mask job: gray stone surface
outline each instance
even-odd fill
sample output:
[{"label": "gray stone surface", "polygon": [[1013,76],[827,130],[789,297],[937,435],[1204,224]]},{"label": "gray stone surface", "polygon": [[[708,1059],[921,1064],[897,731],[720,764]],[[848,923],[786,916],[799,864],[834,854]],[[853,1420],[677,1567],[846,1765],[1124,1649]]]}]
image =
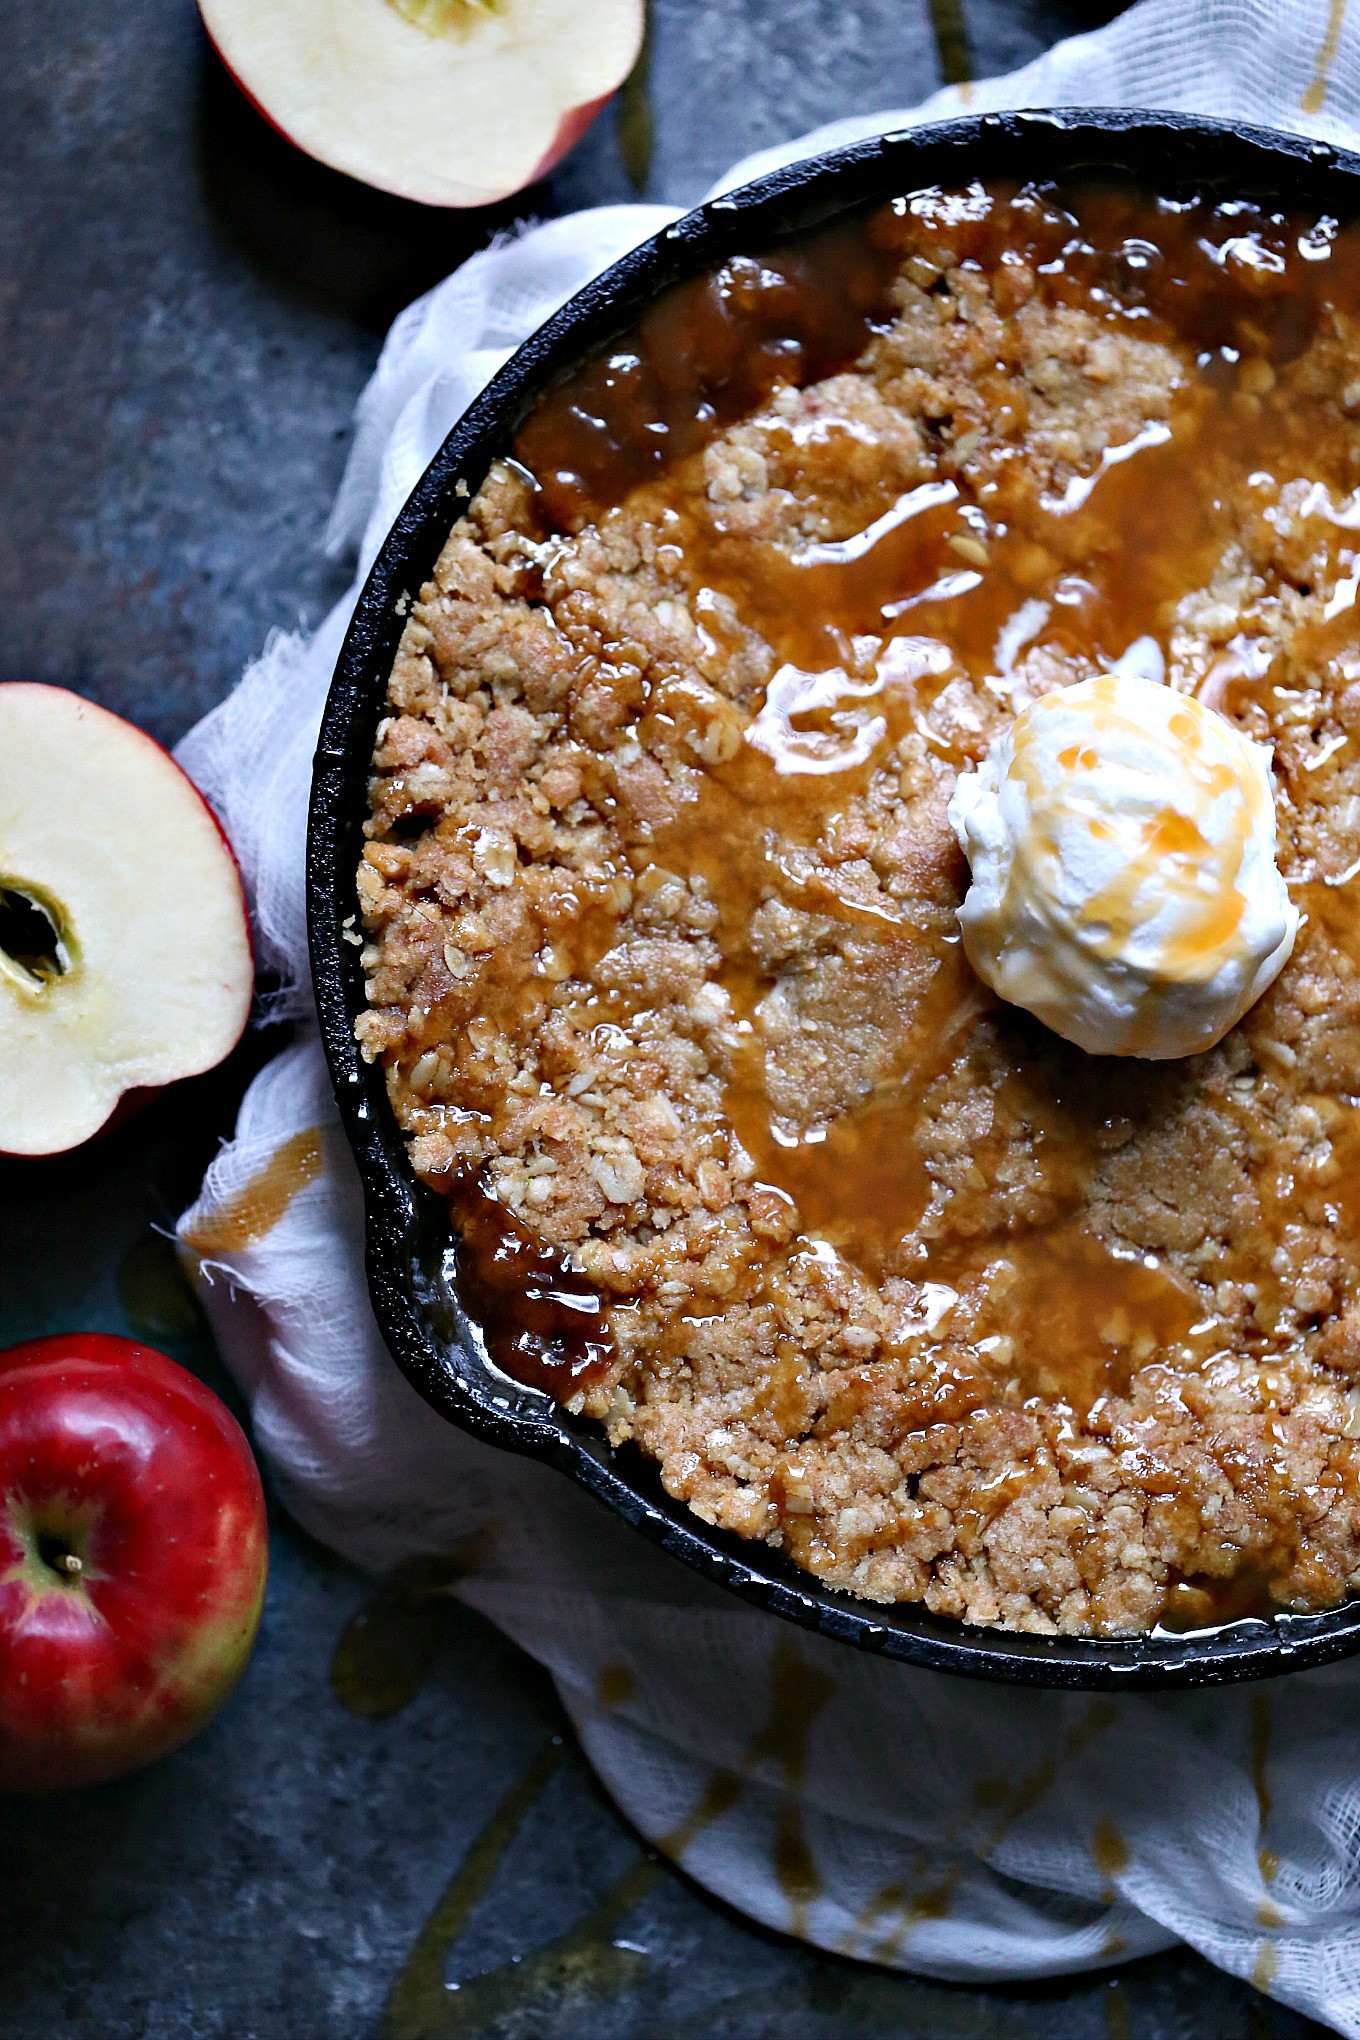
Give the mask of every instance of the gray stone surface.
[{"label": "gray stone surface", "polygon": [[[69,0],[58,16],[19,0],[0,0],[0,443],[6,451],[0,505],[0,676],[73,684],[171,739],[216,700],[272,627],[317,619],[347,579],[318,549],[327,506],[340,472],[352,407],[394,311],[512,219],[632,196],[608,113],[549,182],[489,216],[431,213],[365,190],[303,159],[248,108],[208,51],[189,0]],[[914,102],[940,81],[926,0],[656,0],[651,68],[657,139],[648,195],[689,203],[738,155],[851,110]],[[967,22],[979,71],[1008,67],[1109,10],[1072,0],[968,0]]]},{"label": "gray stone surface", "polygon": [[[644,1852],[592,1783],[544,1676],[481,1622],[452,1604],[400,1604],[395,1630],[370,1619],[369,1676],[412,1662],[410,1704],[383,1720],[342,1708],[327,1677],[339,1637],[373,1590],[275,1514],[272,1582],[260,1646],[239,1692],[202,1738],[152,1772],[91,1793],[0,1803],[0,2034],[7,2040],[363,2040],[869,2040],[1259,2040],[1317,2031],[1182,1954],[1041,1990],[970,1993],[854,1968],[753,1930]],[[492,216],[429,215],[359,188],[301,159],[251,112],[207,53],[190,0],[70,0],[59,10],[0,0],[0,676],[73,684],[171,740],[222,693],[271,627],[318,617],[346,579],[317,549],[356,398],[392,313],[512,218],[630,196],[615,122],[607,115],[550,182]],[[133,1331],[162,1345],[231,1395],[158,1233],[188,1198],[264,1042],[257,1039],[217,1076],[184,1089],[84,1156],[40,1165],[0,1164],[0,1343],[66,1327]],[[657,0],[651,64],[657,139],[648,195],[687,202],[739,153],[848,111],[915,100],[939,82],[937,45],[926,0]],[[1007,68],[1110,10],[1073,0],[963,0],[977,70]],[[939,22],[958,22],[958,0],[934,0]]]}]

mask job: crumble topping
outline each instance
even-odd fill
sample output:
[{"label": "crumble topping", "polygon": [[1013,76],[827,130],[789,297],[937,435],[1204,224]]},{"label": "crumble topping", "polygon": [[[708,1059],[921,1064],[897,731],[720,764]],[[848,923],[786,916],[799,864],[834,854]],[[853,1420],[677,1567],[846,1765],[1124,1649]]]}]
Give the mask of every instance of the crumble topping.
[{"label": "crumble topping", "polygon": [[[357,1025],[365,1055],[382,1062],[416,1174],[448,1198],[475,1273],[501,1256],[511,1275],[484,1293],[512,1319],[522,1270],[556,1269],[592,1322],[592,1339],[552,1378],[562,1399],[658,1459],[666,1487],[708,1521],[773,1544],[825,1581],[876,1601],[920,1600],[940,1614],[1031,1631],[1116,1633],[1338,1601],[1360,1576],[1360,1109],[1360,495],[1360,263],[1342,234],[1320,287],[1295,223],[1169,209],[1137,195],[974,191],[906,200],[865,230],[891,256],[888,301],[849,368],[774,384],[746,413],[612,502],[581,491],[555,516],[546,466],[500,460],[454,530],[405,628],[377,741],[361,895],[369,1008]],[[1274,748],[1281,868],[1307,920],[1278,982],[1215,1050],[1164,1066],[1088,1057],[990,996],[962,961],[955,919],[967,874],[944,813],[956,778],[1029,699],[1102,671],[1142,634],[1164,645],[1168,678]]]}]

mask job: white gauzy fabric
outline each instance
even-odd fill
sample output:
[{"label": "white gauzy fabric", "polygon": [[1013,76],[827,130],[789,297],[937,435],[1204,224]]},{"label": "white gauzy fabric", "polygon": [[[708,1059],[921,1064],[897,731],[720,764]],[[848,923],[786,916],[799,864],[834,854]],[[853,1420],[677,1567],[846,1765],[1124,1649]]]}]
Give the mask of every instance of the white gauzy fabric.
[{"label": "white gauzy fabric", "polygon": [[[228,700],[189,735],[178,755],[218,809],[246,870],[263,958],[288,981],[281,1005],[304,1021],[299,1041],[260,1074],[181,1231],[224,1354],[252,1404],[257,1437],[289,1505],[314,1534],[371,1568],[460,1545],[476,1556],[461,1593],[549,1667],[598,1772],[635,1825],[735,1907],[825,1947],[952,1980],[1024,1979],[1089,1968],[1185,1940],[1226,1969],[1360,2040],[1360,1666],[1320,1671],[1252,1691],[1112,1700],[985,1688],[881,1662],[797,1633],[700,1583],[625,1530],[556,1475],[463,1437],[436,1418],[405,1384],[384,1350],[363,1287],[360,1198],[311,1029],[303,904],[303,838],[311,752],[352,593],[311,639],[277,635]],[[942,93],[917,110],[848,120],[736,166],[725,185],[833,143],[967,108],[1085,103],[1179,106],[1247,116],[1353,144],[1360,129],[1360,10],[1341,0],[1146,0],[1110,26],[1062,45],[1014,76]],[[398,319],[359,410],[357,439],[329,530],[333,549],[358,546],[361,573],[443,435],[513,347],[586,279],[674,216],[667,208],[623,205],[560,219],[479,255]]]}]

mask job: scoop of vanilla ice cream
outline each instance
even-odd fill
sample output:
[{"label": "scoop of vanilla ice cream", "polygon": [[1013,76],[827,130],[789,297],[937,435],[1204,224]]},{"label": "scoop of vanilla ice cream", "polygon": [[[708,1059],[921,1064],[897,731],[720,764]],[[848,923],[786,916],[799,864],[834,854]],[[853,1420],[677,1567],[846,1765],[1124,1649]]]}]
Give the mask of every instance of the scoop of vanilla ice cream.
[{"label": "scoop of vanilla ice cream", "polygon": [[1292,951],[1299,919],[1275,863],[1276,821],[1270,755],[1209,708],[1149,678],[1140,642],[1113,671],[1039,698],[1023,709],[978,768],[960,776],[947,812],[971,866],[972,883],[959,913],[963,944],[973,968],[1001,997],[1030,1011],[1060,1035],[1091,1053],[1173,1058],[1205,1050],[1221,1038],[1271,984]]}]

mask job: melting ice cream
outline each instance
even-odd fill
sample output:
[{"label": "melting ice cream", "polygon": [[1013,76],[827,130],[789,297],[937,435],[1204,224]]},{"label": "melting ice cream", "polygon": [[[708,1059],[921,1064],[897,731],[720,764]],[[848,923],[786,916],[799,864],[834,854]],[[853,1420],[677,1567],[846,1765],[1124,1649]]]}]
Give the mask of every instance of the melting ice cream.
[{"label": "melting ice cream", "polygon": [[972,883],[958,916],[972,968],[1003,998],[1032,1012],[1054,1031],[1092,1053],[1172,1058],[1208,1049],[1228,1031],[1271,984],[1291,953],[1299,918],[1275,863],[1276,821],[1270,755],[1212,710],[1149,677],[1141,643],[1112,672],[1045,695],[1024,708],[976,770],[961,775],[948,809],[951,823],[971,865]]}]

